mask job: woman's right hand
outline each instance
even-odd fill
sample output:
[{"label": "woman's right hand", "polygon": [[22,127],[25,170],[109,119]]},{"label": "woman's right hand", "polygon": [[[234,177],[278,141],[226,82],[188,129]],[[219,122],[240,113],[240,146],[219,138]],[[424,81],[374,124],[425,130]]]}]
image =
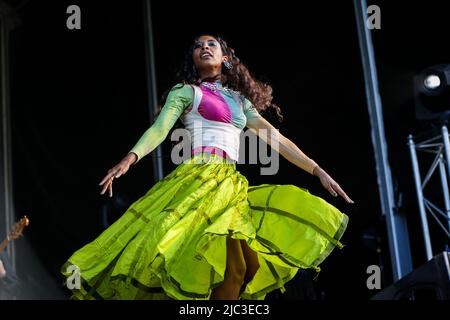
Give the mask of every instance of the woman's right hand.
[{"label": "woman's right hand", "polygon": [[103,184],[103,188],[100,194],[103,195],[108,189],[109,196],[112,197],[112,185],[114,178],[118,178],[126,173],[129,169],[130,165],[134,163],[137,159],[137,154],[129,152],[116,166],[112,167],[114,168],[109,169],[107,174],[99,184],[101,187]]}]

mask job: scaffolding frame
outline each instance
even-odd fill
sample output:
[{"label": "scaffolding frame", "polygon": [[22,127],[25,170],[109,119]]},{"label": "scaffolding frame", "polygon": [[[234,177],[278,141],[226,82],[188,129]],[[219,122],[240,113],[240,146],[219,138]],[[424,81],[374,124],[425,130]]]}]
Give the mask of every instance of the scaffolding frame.
[{"label": "scaffolding frame", "polygon": [[[420,217],[422,225],[422,230],[426,257],[429,262],[433,257],[433,250],[431,242],[428,220],[427,215],[427,210],[447,236],[450,239],[450,202],[448,178],[450,178],[450,143],[448,129],[445,125],[441,127],[440,134],[420,142],[415,142],[414,137],[410,134],[407,139],[407,143],[409,148],[415,185],[417,199]],[[429,183],[432,176],[439,169],[440,184],[442,189],[442,193],[445,209],[443,210],[434,204],[425,197],[425,188]],[[422,181],[419,164],[418,155],[418,151],[426,152],[436,154]],[[447,227],[438,219],[437,213],[447,221]]]}]

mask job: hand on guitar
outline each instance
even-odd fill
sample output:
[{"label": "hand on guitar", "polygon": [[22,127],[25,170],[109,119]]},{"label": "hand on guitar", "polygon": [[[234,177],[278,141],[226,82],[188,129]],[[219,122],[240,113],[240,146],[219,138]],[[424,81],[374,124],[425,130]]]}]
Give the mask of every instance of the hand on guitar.
[{"label": "hand on guitar", "polygon": [[0,279],[5,277],[6,275],[6,271],[3,265],[2,260],[0,260]]}]

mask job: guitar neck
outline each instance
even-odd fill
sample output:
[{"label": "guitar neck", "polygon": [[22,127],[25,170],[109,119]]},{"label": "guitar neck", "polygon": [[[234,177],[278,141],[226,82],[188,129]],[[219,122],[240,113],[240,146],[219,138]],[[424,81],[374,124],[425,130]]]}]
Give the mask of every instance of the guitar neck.
[{"label": "guitar neck", "polygon": [[0,254],[2,253],[7,246],[9,242],[7,239],[4,239],[0,244]]}]

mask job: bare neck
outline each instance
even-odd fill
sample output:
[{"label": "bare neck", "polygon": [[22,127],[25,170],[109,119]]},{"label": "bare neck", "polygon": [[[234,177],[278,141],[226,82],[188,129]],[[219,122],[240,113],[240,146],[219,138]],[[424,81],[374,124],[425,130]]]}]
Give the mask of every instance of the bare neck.
[{"label": "bare neck", "polygon": [[201,80],[207,79],[220,80],[221,78],[221,70],[211,69],[209,70],[205,70],[199,71],[199,75]]}]

